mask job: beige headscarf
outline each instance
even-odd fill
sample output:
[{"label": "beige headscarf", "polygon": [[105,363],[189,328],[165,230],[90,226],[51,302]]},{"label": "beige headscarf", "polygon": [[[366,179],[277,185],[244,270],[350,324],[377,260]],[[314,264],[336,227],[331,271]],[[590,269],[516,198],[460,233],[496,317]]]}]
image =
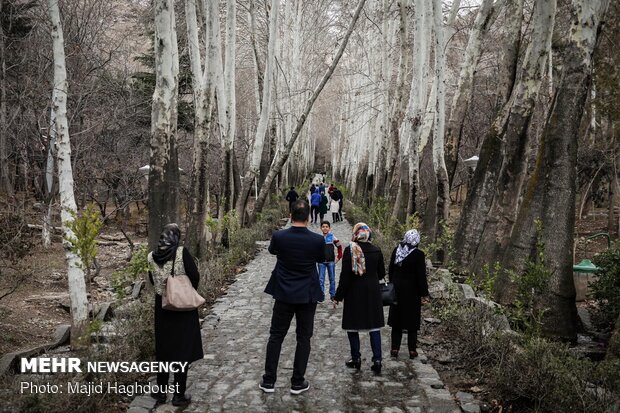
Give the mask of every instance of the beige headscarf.
[{"label": "beige headscarf", "polygon": [[353,229],[353,233],[351,245],[352,265],[352,269],[354,273],[361,276],[366,272],[364,253],[358,243],[361,242],[370,242],[371,231],[368,225],[362,222],[355,224]]}]

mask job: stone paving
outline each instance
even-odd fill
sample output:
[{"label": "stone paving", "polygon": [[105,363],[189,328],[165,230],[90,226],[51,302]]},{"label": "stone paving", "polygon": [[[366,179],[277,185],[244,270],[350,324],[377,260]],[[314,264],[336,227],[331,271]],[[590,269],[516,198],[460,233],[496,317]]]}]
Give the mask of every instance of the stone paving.
[{"label": "stone paving", "polygon": [[[455,413],[461,411],[422,352],[417,360],[408,360],[405,343],[397,360],[389,357],[389,326],[382,330],[383,354],[383,371],[381,376],[374,376],[370,368],[371,353],[369,339],[362,334],[362,369],[358,372],[343,365],[350,356],[347,335],[341,328],[342,303],[336,310],[328,300],[319,304],[317,308],[312,346],[306,377],[310,384],[310,390],[296,397],[289,393],[295,344],[295,321],[291,326],[282,348],[275,393],[264,394],[258,387],[263,372],[265,351],[273,302],[271,297],[263,292],[276,260],[266,249],[268,242],[261,242],[261,248],[256,257],[216,303],[202,325],[202,334],[205,357],[193,364],[189,372],[187,392],[192,395],[192,403],[183,410],[189,412],[241,411],[262,412],[414,412]],[[152,398],[143,396],[135,399],[129,409],[130,413],[152,411]],[[347,246],[352,227],[344,221],[333,225],[334,234]],[[155,409],[158,413],[175,412],[169,402]],[[312,231],[320,232],[318,226],[311,226]],[[337,280],[341,269],[339,262],[336,275]]]}]

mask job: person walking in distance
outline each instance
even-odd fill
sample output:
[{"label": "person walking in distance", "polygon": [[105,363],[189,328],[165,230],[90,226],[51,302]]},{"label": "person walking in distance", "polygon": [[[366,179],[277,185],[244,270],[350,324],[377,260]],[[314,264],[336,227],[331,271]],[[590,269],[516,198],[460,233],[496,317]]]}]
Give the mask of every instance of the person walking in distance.
[{"label": "person walking in distance", "polygon": [[329,209],[329,202],[324,192],[320,192],[319,212],[320,222],[322,222]]},{"label": "person walking in distance", "polygon": [[306,200],[298,200],[293,203],[291,214],[291,228],[273,232],[268,251],[277,257],[277,262],[265,289],[266,293],[272,295],[275,300],[273,307],[269,339],[266,348],[265,371],[259,386],[265,393],[274,393],[277,376],[277,370],[282,344],[294,315],[296,320],[296,338],[297,342],[293,366],[290,393],[296,395],[308,390],[309,384],[304,377],[310,353],[316,307],[318,302],[324,300],[324,295],[321,291],[316,265],[325,261],[324,255],[325,245],[323,237],[307,229],[310,209]]},{"label": "person walking in distance", "polygon": [[338,213],[339,221],[343,220],[342,214],[343,200],[343,195],[341,191],[336,187],[335,187],[331,197],[332,199],[337,201],[339,205]]},{"label": "person walking in distance", "polygon": [[311,195],[310,203],[311,207],[311,223],[319,223],[318,219],[319,211],[321,200],[321,195],[318,190],[317,188]]},{"label": "person walking in distance", "polygon": [[285,199],[289,202],[289,212],[291,211],[292,207],[292,205],[299,197],[298,193],[296,192],[294,187],[292,186],[291,186],[289,191],[287,194]]}]

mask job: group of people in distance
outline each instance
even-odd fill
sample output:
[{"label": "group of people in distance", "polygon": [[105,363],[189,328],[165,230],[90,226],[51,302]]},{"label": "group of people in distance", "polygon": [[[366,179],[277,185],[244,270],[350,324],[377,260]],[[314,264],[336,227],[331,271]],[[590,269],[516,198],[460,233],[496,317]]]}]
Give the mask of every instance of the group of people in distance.
[{"label": "group of people in distance", "polygon": [[[324,183],[322,182],[316,186],[314,183],[310,186],[308,199],[311,207],[311,215],[310,224],[318,224],[324,222],[324,218],[329,210],[332,214],[332,223],[342,221],[343,194],[333,183],[327,188]],[[295,190],[295,187],[290,187],[290,189],[284,198],[289,202],[289,210],[293,203],[301,197]]]},{"label": "group of people in distance", "polygon": [[[277,376],[277,369],[282,344],[294,316],[296,320],[296,345],[291,382],[290,393],[296,395],[308,390],[310,385],[304,377],[310,353],[315,311],[318,303],[324,300],[324,271],[334,267],[338,260],[342,259],[342,268],[337,289],[331,279],[335,270],[330,273],[330,294],[334,309],[343,301],[342,327],[349,338],[351,358],[344,364],[349,368],[360,370],[362,362],[359,332],[369,332],[372,355],[371,370],[377,375],[381,374],[382,366],[381,329],[385,324],[380,286],[380,281],[387,276],[383,255],[380,249],[372,243],[372,232],[369,226],[361,222],[354,225],[350,245],[342,251],[342,244],[331,234],[328,222],[321,222],[322,236],[307,229],[310,219],[310,204],[301,198],[291,203],[291,227],[272,234],[268,252],[277,256],[277,261],[265,291],[275,299],[266,353],[265,372],[258,387],[266,393],[274,393]],[[407,231],[402,241],[393,249],[388,268],[388,277],[395,285],[397,303],[389,308],[388,324],[392,327],[390,355],[397,359],[404,331],[408,334],[409,358],[417,357],[417,332],[420,327],[421,307],[428,299],[425,255],[419,248],[420,236],[416,229]],[[317,265],[320,273],[317,279]]]},{"label": "group of people in distance", "polygon": [[[347,367],[360,370],[362,362],[359,332],[369,332],[372,353],[371,370],[378,376],[382,371],[381,329],[385,324],[379,281],[386,276],[383,254],[372,242],[372,232],[368,225],[360,222],[354,226],[350,245],[343,250],[341,241],[334,236],[328,221],[321,222],[321,235],[309,230],[310,206],[305,199],[294,199],[290,205],[291,227],[273,233],[268,250],[278,258],[264,292],[275,298],[266,350],[265,371],[258,387],[266,393],[274,393],[281,347],[294,316],[296,320],[296,346],[290,392],[295,395],[310,389],[305,374],[310,352],[317,304],[325,299],[324,287],[325,273],[329,275],[330,284],[329,293],[334,310],[343,301],[342,329],[346,330],[350,345],[351,358],[344,363]],[[203,357],[198,310],[176,311],[164,309],[162,303],[168,277],[186,274],[196,290],[200,276],[194,260],[188,250],[180,246],[181,233],[177,224],[167,224],[161,233],[158,246],[147,256],[150,265],[149,280],[155,292],[155,355],[157,361],[195,362]],[[388,275],[396,290],[397,304],[390,306],[388,323],[392,328],[390,356],[398,358],[403,332],[407,330],[409,358],[417,358],[416,343],[420,324],[421,306],[427,299],[428,291],[424,253],[417,248],[420,241],[419,233],[414,229],[407,232],[402,240],[392,253],[388,268]],[[190,403],[192,397],[185,393],[187,376],[187,371],[174,374],[173,380],[176,387],[172,400],[173,406],[184,406]],[[162,387],[168,385],[169,373],[157,373],[157,384]],[[335,282],[335,264],[342,259],[342,268],[337,289]],[[156,392],[150,394],[159,403],[167,402],[167,394]]]}]

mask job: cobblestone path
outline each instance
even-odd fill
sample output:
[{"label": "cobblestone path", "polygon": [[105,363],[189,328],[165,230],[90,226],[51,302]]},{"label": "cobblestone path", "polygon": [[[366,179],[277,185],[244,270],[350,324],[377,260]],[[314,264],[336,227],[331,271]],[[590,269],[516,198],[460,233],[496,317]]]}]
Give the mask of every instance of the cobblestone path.
[{"label": "cobblestone path", "polygon": [[[202,333],[205,357],[191,366],[188,379],[188,391],[192,396],[192,403],[183,411],[190,412],[239,411],[266,412],[421,412],[451,413],[460,411],[423,354],[413,361],[406,358],[392,359],[389,355],[389,326],[382,330],[383,352],[383,371],[381,376],[374,376],[370,369],[371,359],[370,343],[367,335],[361,334],[362,354],[362,369],[358,372],[343,365],[350,355],[346,334],[341,328],[342,304],[335,310],[329,300],[319,304],[317,308],[312,346],[306,377],[310,384],[310,390],[296,397],[289,393],[295,344],[295,321],[291,326],[282,348],[275,394],[265,394],[257,387],[264,370],[264,359],[273,302],[271,297],[263,292],[276,260],[266,249],[268,242],[263,242],[256,257],[230,287],[227,293],[219,299],[202,325]],[[334,234],[347,246],[352,227],[344,221],[333,225]],[[148,397],[135,399],[130,412],[149,410]],[[169,403],[157,408],[158,413],[176,411]],[[311,226],[312,231],[320,232],[318,226]],[[336,279],[341,271],[338,263]],[[406,356],[406,343],[402,352]]]}]

